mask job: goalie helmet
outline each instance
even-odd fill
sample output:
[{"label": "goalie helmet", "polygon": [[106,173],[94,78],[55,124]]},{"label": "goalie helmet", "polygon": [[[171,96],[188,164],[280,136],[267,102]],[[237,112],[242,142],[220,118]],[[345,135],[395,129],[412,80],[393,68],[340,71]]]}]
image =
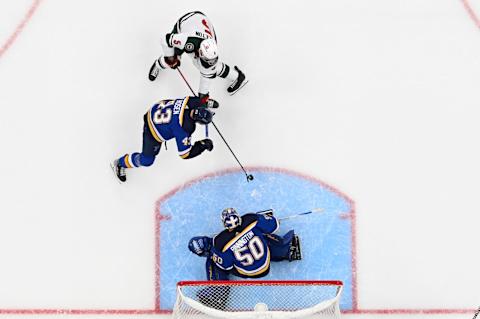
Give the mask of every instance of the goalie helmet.
[{"label": "goalie helmet", "polygon": [[218,48],[215,40],[210,38],[203,40],[200,45],[199,51],[198,51],[200,59],[207,64],[211,66],[215,65],[217,63],[218,59]]},{"label": "goalie helmet", "polygon": [[241,224],[241,217],[238,213],[234,208],[227,208],[222,211],[221,217],[222,221],[222,222],[225,228],[229,230],[233,230]]}]

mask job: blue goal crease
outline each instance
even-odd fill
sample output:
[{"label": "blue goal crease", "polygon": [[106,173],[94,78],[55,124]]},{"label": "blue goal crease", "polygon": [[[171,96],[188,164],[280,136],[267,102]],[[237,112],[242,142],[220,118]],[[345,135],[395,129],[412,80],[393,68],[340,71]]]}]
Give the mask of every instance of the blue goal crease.
[{"label": "blue goal crease", "polygon": [[194,236],[205,235],[211,236],[221,231],[220,212],[227,207],[235,207],[241,214],[273,208],[276,216],[280,218],[319,208],[323,209],[322,213],[311,214],[283,221],[278,233],[283,234],[293,228],[301,239],[303,259],[297,262],[282,262],[272,263],[270,273],[263,280],[341,280],[344,284],[340,305],[342,310],[352,310],[352,229],[351,218],[341,218],[352,210],[351,203],[346,197],[322,183],[309,178],[282,171],[255,171],[255,181],[246,184],[243,172],[232,172],[206,178],[178,191],[161,203],[159,207],[161,214],[170,216],[169,220],[162,221],[160,229],[160,304],[163,309],[172,309],[175,301],[176,283],[183,280],[205,280],[205,260],[190,253],[187,246],[189,239]]}]

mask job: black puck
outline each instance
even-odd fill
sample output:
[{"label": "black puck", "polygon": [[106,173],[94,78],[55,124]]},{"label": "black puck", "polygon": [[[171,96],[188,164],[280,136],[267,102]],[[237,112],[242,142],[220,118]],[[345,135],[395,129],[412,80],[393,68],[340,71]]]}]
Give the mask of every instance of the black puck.
[{"label": "black puck", "polygon": [[247,179],[248,181],[252,181],[254,179],[253,175],[249,174],[248,176],[247,174]]}]

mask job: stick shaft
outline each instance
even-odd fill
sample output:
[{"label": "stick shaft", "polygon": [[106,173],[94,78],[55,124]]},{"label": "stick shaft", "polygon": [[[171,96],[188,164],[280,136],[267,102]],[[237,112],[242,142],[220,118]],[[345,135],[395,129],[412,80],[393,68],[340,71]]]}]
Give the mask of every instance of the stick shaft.
[{"label": "stick shaft", "polygon": [[194,92],[192,88],[187,80],[181,71],[179,67],[177,67],[177,70],[180,75],[190,90],[191,92],[194,96],[197,96]]},{"label": "stick shaft", "polygon": [[242,164],[240,162],[229,145],[226,141],[222,134],[220,132],[218,128],[214,122],[213,121],[211,122],[218,133],[224,142],[226,146],[227,146],[231,153],[234,157],[237,162],[240,166],[245,174],[248,175]]},{"label": "stick shaft", "polygon": [[[195,92],[193,90],[189,83],[181,71],[179,67],[177,67],[177,70],[180,75],[190,90],[193,95],[196,96],[197,96]],[[205,125],[205,134],[208,139],[209,134],[208,131],[208,125],[209,124]]]},{"label": "stick shaft", "polygon": [[294,218],[299,217],[304,215],[308,215],[314,213],[318,213],[323,212],[323,209],[321,208],[317,208],[310,211],[301,213],[288,216],[280,218],[277,219],[281,220],[285,220]]}]

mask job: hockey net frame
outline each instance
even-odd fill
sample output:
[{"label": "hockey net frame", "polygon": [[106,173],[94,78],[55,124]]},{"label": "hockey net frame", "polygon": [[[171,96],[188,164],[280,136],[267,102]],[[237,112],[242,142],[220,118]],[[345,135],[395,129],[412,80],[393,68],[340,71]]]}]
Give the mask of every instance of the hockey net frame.
[{"label": "hockey net frame", "polygon": [[[296,318],[340,318],[340,309],[339,305],[340,301],[341,293],[343,289],[343,282],[336,280],[233,280],[231,281],[181,281],[177,283],[176,295],[176,300],[172,314],[172,318],[178,319],[193,318],[217,318],[221,319],[228,318],[238,319],[257,318],[291,319]],[[269,310],[263,311],[259,309],[226,311],[213,308],[206,305],[185,295],[181,289],[192,286],[203,286],[207,287],[216,286],[220,287],[251,286],[331,286],[337,286],[336,292],[334,297],[323,300],[312,306],[296,310]],[[192,309],[192,314],[189,314],[181,308],[186,305]],[[327,310],[332,313],[329,316],[322,313]]]}]

